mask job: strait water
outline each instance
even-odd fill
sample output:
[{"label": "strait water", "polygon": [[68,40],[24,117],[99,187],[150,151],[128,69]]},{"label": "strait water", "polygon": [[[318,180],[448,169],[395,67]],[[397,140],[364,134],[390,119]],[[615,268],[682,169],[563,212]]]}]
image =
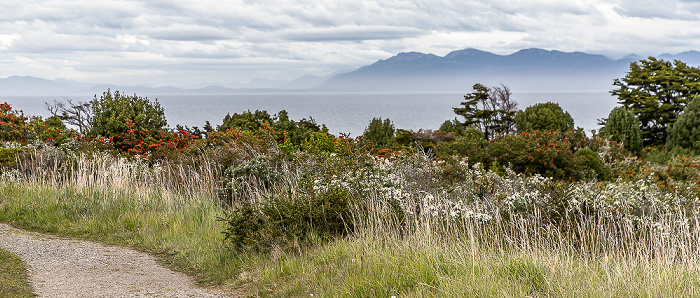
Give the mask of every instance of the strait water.
[{"label": "strait water", "polygon": [[[347,133],[354,137],[362,134],[365,128],[374,117],[389,118],[397,128],[416,130],[423,128],[436,130],[444,121],[456,118],[452,108],[459,106],[464,94],[446,94],[350,93],[256,93],[252,94],[208,95],[177,95],[137,94],[152,99],[156,98],[164,109],[170,128],[177,124],[202,127],[207,119],[214,126],[221,124],[225,115],[247,111],[266,110],[272,115],[284,109],[288,112],[291,119],[298,120],[311,117],[319,124],[325,124],[333,134]],[[537,103],[550,101],[559,103],[562,108],[571,114],[577,127],[582,127],[587,131],[598,128],[597,119],[607,117],[608,113],[617,105],[616,99],[606,92],[553,92],[549,93],[515,93],[511,96],[518,104],[520,110]],[[63,96],[0,96],[0,102],[8,102],[16,109],[23,110],[26,115],[50,116],[43,102],[52,103],[54,99],[63,100]],[[69,96],[74,102],[90,100],[93,96],[75,96]]]}]

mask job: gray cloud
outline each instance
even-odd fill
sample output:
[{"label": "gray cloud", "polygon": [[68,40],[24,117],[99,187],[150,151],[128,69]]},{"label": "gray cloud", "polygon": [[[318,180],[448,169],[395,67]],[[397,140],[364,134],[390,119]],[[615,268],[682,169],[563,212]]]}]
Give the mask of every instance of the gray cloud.
[{"label": "gray cloud", "polygon": [[341,27],[321,28],[316,28],[296,30],[292,30],[288,32],[283,32],[279,35],[286,40],[299,41],[312,41],[316,42],[323,41],[352,41],[375,40],[384,40],[399,39],[409,37],[415,37],[428,33],[424,31],[416,28],[406,28],[382,26],[345,26]]},{"label": "gray cloud", "polygon": [[632,52],[644,55],[700,49],[700,3],[694,0],[592,0],[570,1],[534,0],[327,0],[277,0],[257,1],[235,0],[70,0],[54,1],[26,0],[5,2],[0,13],[0,76],[27,75],[92,81],[97,80],[121,83],[130,81],[169,85],[196,80],[214,82],[224,76],[228,79],[245,81],[262,76],[272,79],[290,79],[308,72],[319,75],[339,69],[355,68],[404,51],[418,51],[444,55],[451,51],[471,47],[506,54],[528,46],[569,51],[584,51],[619,56]]}]

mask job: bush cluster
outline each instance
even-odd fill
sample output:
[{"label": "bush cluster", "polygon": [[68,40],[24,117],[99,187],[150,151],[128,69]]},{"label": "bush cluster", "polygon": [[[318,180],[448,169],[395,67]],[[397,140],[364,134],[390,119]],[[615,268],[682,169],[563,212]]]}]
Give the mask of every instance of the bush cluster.
[{"label": "bush cluster", "polygon": [[[245,112],[226,116],[216,130],[207,124],[204,130],[168,129],[161,106],[143,98],[108,92],[93,101],[95,118],[91,129],[82,134],[68,128],[56,118],[27,117],[7,104],[0,105],[0,167],[11,170],[23,156],[48,148],[69,156],[101,152],[142,162],[147,167],[158,168],[163,160],[195,166],[203,155],[213,163],[219,184],[216,192],[227,213],[223,216],[226,241],[234,247],[266,251],[277,246],[290,250],[351,233],[361,221],[350,217],[366,214],[368,203],[386,212],[382,215],[399,229],[410,226],[410,220],[423,220],[425,216],[442,220],[474,220],[487,223],[493,218],[526,215],[536,207],[546,211],[542,218],[550,222],[562,222],[567,211],[591,208],[576,204],[587,200],[576,197],[576,191],[589,192],[593,190],[575,188],[579,183],[592,189],[593,181],[616,181],[632,188],[638,183],[654,188],[654,197],[663,200],[661,193],[673,194],[684,199],[700,195],[700,171],[695,146],[697,99],[687,106],[683,114],[669,131],[668,147],[639,150],[639,133],[634,116],[622,108],[612,111],[601,134],[588,136],[580,129],[573,129],[572,118],[555,103],[537,104],[519,113],[515,120],[519,133],[489,130],[489,139],[479,125],[464,126],[456,120],[444,122],[438,131],[426,130],[412,131],[397,129],[389,119],[373,118],[362,137],[335,136],[311,119],[291,120],[285,110],[271,116],[267,111]],[[689,199],[676,205],[692,206]],[[488,202],[477,207],[472,202]]]}]

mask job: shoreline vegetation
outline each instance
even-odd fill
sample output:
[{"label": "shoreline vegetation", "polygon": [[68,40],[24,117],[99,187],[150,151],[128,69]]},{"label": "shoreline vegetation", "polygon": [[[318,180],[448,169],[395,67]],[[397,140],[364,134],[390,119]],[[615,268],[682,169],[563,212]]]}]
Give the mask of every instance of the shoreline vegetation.
[{"label": "shoreline vegetation", "polygon": [[700,209],[700,136],[694,134],[700,109],[700,83],[680,81],[684,95],[657,99],[681,114],[652,112],[658,104],[639,108],[634,99],[643,99],[631,77],[647,66],[677,68],[700,78],[700,70],[650,59],[634,65],[628,77],[615,82],[620,97],[630,104],[612,110],[600,132],[588,135],[574,126],[572,117],[555,102],[539,103],[519,111],[506,86],[488,87],[477,84],[454,111],[460,119],[446,121],[437,131],[396,129],[390,119],[372,119],[361,137],[334,136],[312,119],[291,120],[284,110],[271,116],[266,110],[227,115],[221,126],[167,128],[159,102],[109,91],[91,102],[51,107],[55,116],[45,120],[27,117],[7,104],[0,105],[0,167],[0,220],[27,229],[133,247],[158,255],[169,267],[191,274],[203,284],[250,296],[357,296],[362,297],[487,296],[693,296],[700,286]]}]

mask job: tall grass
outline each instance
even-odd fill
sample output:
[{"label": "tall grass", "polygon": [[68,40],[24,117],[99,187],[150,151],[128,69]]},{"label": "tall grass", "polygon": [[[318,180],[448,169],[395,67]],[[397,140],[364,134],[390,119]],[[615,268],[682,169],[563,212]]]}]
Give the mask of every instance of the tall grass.
[{"label": "tall grass", "polygon": [[161,255],[166,262],[181,270],[197,275],[205,283],[223,283],[231,280],[242,261],[223,245],[221,234],[222,224],[216,219],[223,215],[223,209],[215,194],[221,169],[214,161],[204,159],[193,162],[167,163],[150,165],[142,161],[97,154],[92,156],[65,156],[59,152],[43,151],[23,160],[18,170],[6,172],[0,186],[0,220],[23,227],[48,232],[131,246]]},{"label": "tall grass", "polygon": [[[22,161],[16,171],[4,173],[0,183],[0,220],[28,228],[127,245],[159,254],[174,267],[198,276],[201,281],[242,289],[248,295],[310,296],[493,296],[687,296],[700,286],[697,264],[700,254],[697,211],[684,195],[666,193],[645,182],[559,184],[540,177],[527,177],[509,172],[503,176],[461,163],[449,165],[421,156],[356,161],[344,156],[299,156],[294,162],[276,160],[281,179],[269,187],[250,179],[238,192],[249,199],[247,204],[265,204],[267,197],[279,194],[301,196],[310,190],[321,193],[330,185],[347,188],[353,205],[347,223],[354,227],[348,236],[291,251],[276,245],[267,253],[232,250],[221,240],[224,223],[216,219],[224,215],[227,207],[215,196],[223,175],[222,162],[211,153],[185,160],[155,164],[105,155],[69,156],[48,149]],[[255,157],[246,148],[240,148],[238,163]]]}]

